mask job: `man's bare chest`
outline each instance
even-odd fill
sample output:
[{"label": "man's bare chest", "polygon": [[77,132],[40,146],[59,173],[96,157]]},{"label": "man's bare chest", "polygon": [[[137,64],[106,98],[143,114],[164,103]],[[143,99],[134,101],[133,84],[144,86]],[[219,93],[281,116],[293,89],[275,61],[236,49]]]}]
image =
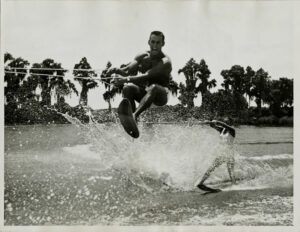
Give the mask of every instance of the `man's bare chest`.
[{"label": "man's bare chest", "polygon": [[143,73],[151,69],[157,65],[161,62],[161,59],[159,58],[152,58],[149,56],[147,56],[143,58],[140,62],[139,67],[139,71]]}]

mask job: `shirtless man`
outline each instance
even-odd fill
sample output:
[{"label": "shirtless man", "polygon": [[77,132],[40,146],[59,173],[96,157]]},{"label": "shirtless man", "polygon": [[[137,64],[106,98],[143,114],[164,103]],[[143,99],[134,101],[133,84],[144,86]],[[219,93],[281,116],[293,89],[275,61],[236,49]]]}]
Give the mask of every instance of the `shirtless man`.
[{"label": "shirtless man", "polygon": [[235,183],[235,178],[233,173],[234,165],[233,143],[235,136],[235,129],[231,127],[225,123],[215,120],[211,121],[207,121],[206,123],[207,123],[213,128],[220,132],[220,137],[223,144],[223,148],[220,155],[215,159],[213,163],[206,172],[197,186],[199,188],[204,191],[211,192],[217,192],[222,191],[219,189],[214,189],[206,186],[204,183],[213,171],[219,166],[224,163],[226,162],[229,175],[232,182],[233,183]]},{"label": "shirtless man", "polygon": [[[150,35],[148,42],[150,49],[151,50],[137,55],[134,60],[124,67],[119,69],[115,67],[108,72],[121,75],[114,78],[113,83],[118,87],[124,85],[122,92],[123,98],[127,98],[130,102],[132,109],[134,119],[136,120],[143,111],[150,107],[152,103],[158,106],[162,106],[166,104],[168,100],[168,90],[171,77],[172,64],[170,58],[161,51],[165,43],[165,38],[163,33],[159,31],[153,31]],[[136,109],[135,101],[140,103]]]}]

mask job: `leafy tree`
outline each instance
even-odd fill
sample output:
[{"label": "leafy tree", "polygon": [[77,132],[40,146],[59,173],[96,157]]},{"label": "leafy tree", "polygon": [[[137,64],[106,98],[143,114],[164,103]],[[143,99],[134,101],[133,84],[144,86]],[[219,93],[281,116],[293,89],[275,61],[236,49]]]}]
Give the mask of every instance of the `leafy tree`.
[{"label": "leafy tree", "polygon": [[288,107],[292,107],[293,103],[293,79],[283,78],[278,79],[280,80],[274,80],[270,81],[270,90],[269,94],[266,99],[266,102],[270,104],[270,109],[274,115],[279,116],[279,117],[283,115],[282,109]]},{"label": "leafy tree", "polygon": [[255,71],[249,66],[247,66],[246,71],[244,78],[245,86],[245,94],[247,95],[249,100],[248,105],[249,107],[250,105],[250,101],[251,101],[253,97],[252,92],[252,80],[255,74]]},{"label": "leafy tree", "polygon": [[285,77],[281,77],[279,80],[279,87],[281,95],[281,100],[283,108],[284,106],[291,107],[293,104],[293,79],[289,79]]},{"label": "leafy tree", "polygon": [[57,102],[58,105],[65,102],[65,98],[63,97],[70,95],[73,91],[78,97],[78,92],[74,84],[69,80],[65,80],[63,77],[59,76],[56,76],[50,80],[50,88],[55,90]]},{"label": "leafy tree", "polygon": [[[109,60],[108,62],[105,69],[102,71],[101,76],[102,81],[104,84],[106,91],[103,95],[104,100],[108,103],[109,107],[109,111],[110,113],[112,108],[111,105],[111,100],[117,95],[115,94],[121,93],[121,88],[118,88],[111,84],[112,81],[111,76],[112,72],[111,74],[109,71],[112,66],[111,62]],[[122,68],[126,66],[124,63],[123,65],[119,66]]]},{"label": "leafy tree", "polygon": [[225,70],[221,71],[221,75],[223,76],[224,80],[222,84],[223,87],[225,87],[225,90],[230,90],[232,93],[237,94],[243,95],[245,92],[245,82],[244,78],[245,74],[244,68],[238,65],[233,65],[230,70]]},{"label": "leafy tree", "polygon": [[254,76],[252,79],[252,84],[251,95],[255,97],[255,101],[257,105],[258,111],[259,112],[260,112],[262,105],[263,102],[266,101],[270,91],[270,77],[267,72],[260,68],[260,69],[256,71]]},{"label": "leafy tree", "polygon": [[[180,96],[178,98],[182,105],[184,106],[188,106],[188,108],[190,108],[194,107],[194,97],[195,99],[197,95],[196,94],[192,89],[192,87],[188,87],[182,83],[180,83],[179,86],[179,92]],[[190,86],[189,84],[188,86]]]},{"label": "leafy tree", "polygon": [[208,93],[210,88],[216,87],[216,80],[214,79],[210,80],[210,81],[208,80],[210,76],[211,73],[207,66],[205,61],[202,59],[199,64],[199,70],[196,74],[196,76],[202,81],[196,89],[197,92],[200,91],[202,96],[202,100],[205,100],[203,99],[206,93]]},{"label": "leafy tree", "polygon": [[27,81],[30,83],[26,83],[32,88],[36,89],[37,86],[40,86],[41,90],[41,99],[42,97],[41,104],[43,105],[50,106],[51,104],[51,91],[53,88],[57,88],[57,84],[53,84],[59,82],[58,79],[62,79],[60,83],[64,82],[63,78],[58,76],[64,76],[65,72],[67,72],[67,71],[63,69],[60,63],[56,63],[53,59],[47,58],[49,59],[45,59],[42,63],[37,63],[33,64],[31,69],[30,70],[30,74],[31,74]]},{"label": "leafy tree", "polygon": [[14,57],[9,53],[5,53],[4,56],[4,64],[8,61],[14,60]]},{"label": "leafy tree", "polygon": [[205,99],[207,102],[204,103],[205,107],[205,111],[208,112],[215,118],[227,116],[232,116],[236,113],[233,107],[231,107],[235,104],[235,100],[233,95],[230,91],[226,91],[226,90],[221,89],[216,92],[207,94],[209,95]]},{"label": "leafy tree", "polygon": [[33,101],[37,101],[36,89],[38,85],[38,81],[39,77],[37,76],[27,76],[29,77],[25,80],[23,82],[20,88],[20,97],[22,102],[26,102],[30,100]]},{"label": "leafy tree", "polygon": [[234,107],[236,111],[237,114],[240,114],[243,109],[247,108],[247,103],[244,98],[243,96],[246,92],[247,81],[245,79],[245,72],[244,68],[238,65],[233,65],[230,70],[225,70],[221,71],[221,75],[223,76],[224,80],[222,84],[221,84],[225,89],[225,91],[228,91],[233,94],[234,100]]},{"label": "leafy tree", "polygon": [[173,79],[172,77],[169,84],[169,88],[171,92],[171,93],[173,96],[177,96],[177,93],[179,89],[178,83],[177,82],[173,80]]},{"label": "leafy tree", "polygon": [[86,71],[84,70],[74,70],[73,73],[75,77],[74,79],[77,81],[78,81],[82,88],[80,95],[79,104],[85,106],[87,106],[88,102],[88,90],[96,87],[98,86],[97,82],[92,79],[98,76],[97,75],[95,72],[91,70],[91,66],[90,65],[85,57],[84,56],[78,64],[75,64],[74,69],[86,69]]},{"label": "leafy tree", "polygon": [[7,104],[14,103],[12,104],[16,104],[21,101],[22,95],[20,91],[21,85],[24,80],[26,76],[27,70],[28,65],[29,67],[29,62],[20,57],[18,58],[13,58],[12,54],[6,53],[5,53],[4,57],[4,61],[6,65],[5,67],[5,71],[4,80],[6,82],[5,91],[4,89]]},{"label": "leafy tree", "polygon": [[[188,106],[188,108],[194,107],[194,98],[196,98],[198,93],[201,92],[202,98],[204,98],[209,89],[216,86],[216,80],[214,79],[210,81],[208,81],[209,77],[211,73],[208,67],[203,59],[201,60],[199,64],[192,58],[191,58],[182,69],[179,70],[178,73],[183,73],[186,79],[184,84],[180,83],[179,87],[179,91],[180,95],[178,99],[182,102],[180,103]],[[196,85],[198,80],[202,81],[201,82],[197,87]]]}]

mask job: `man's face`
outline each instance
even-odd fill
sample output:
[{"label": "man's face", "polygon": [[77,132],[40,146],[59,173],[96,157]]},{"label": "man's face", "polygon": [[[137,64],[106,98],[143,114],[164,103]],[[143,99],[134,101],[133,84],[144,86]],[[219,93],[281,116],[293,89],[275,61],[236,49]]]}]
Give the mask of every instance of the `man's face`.
[{"label": "man's face", "polygon": [[161,48],[164,46],[163,37],[161,36],[157,36],[153,34],[152,34],[149,39],[148,43],[150,47],[150,51],[151,55],[156,55],[160,53],[161,52]]}]

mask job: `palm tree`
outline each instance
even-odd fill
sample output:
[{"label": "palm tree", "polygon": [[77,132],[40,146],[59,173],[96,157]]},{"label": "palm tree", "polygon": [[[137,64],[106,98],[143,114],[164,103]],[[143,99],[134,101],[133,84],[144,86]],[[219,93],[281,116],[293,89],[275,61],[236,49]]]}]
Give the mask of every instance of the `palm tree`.
[{"label": "palm tree", "polygon": [[[180,100],[183,105],[187,105],[189,108],[194,107],[194,98],[198,97],[197,96],[197,93],[201,92],[202,98],[205,98],[206,93],[209,92],[209,89],[216,86],[216,80],[214,79],[210,81],[208,81],[209,77],[211,73],[208,67],[203,59],[201,60],[199,64],[192,58],[191,58],[182,69],[179,70],[178,73],[183,73],[186,79],[185,81],[185,85],[181,83],[179,86],[179,91],[181,95],[180,95],[178,99]],[[199,79],[201,82],[196,88],[196,84]]]},{"label": "palm tree", "polygon": [[[88,90],[94,88],[98,86],[97,82],[92,78],[97,77],[97,75],[93,70],[92,72],[91,67],[90,65],[85,57],[84,56],[78,64],[75,64],[74,69],[86,69],[86,71],[84,70],[74,70],[73,73],[75,77],[74,80],[78,81],[82,88],[80,95],[79,104],[83,106],[87,106],[88,102]],[[85,79],[81,77],[86,77],[89,79]]]},{"label": "palm tree", "polygon": [[63,81],[63,78],[57,76],[64,76],[65,72],[67,72],[67,70],[63,69],[60,63],[56,63],[53,59],[47,58],[49,59],[45,59],[42,63],[37,63],[33,64],[31,70],[30,68],[31,80],[31,85],[34,86],[40,86],[41,90],[41,98],[42,96],[41,104],[43,105],[50,106],[51,104],[51,91],[53,88],[53,84],[50,83],[55,83],[58,78],[61,78]]},{"label": "palm tree", "polygon": [[56,76],[50,80],[50,88],[54,90],[55,90],[57,102],[58,106],[61,102],[65,102],[65,101],[64,97],[72,94],[73,91],[78,97],[78,92],[74,84],[69,80],[64,80],[64,78],[60,76]]},{"label": "palm tree", "polygon": [[29,77],[25,80],[23,82],[21,86],[20,90],[22,97],[22,102],[26,102],[29,100],[31,100],[36,101],[37,99],[36,90],[38,86],[39,81],[39,77],[37,76],[27,76]]},{"label": "palm tree", "polygon": [[[109,60],[108,62],[105,69],[102,71],[101,75],[102,83],[104,83],[104,88],[105,86],[106,91],[103,95],[104,100],[108,103],[108,108],[110,113],[112,108],[111,105],[111,101],[115,96],[116,94],[121,92],[121,89],[114,87],[111,83],[112,79],[110,77],[110,73],[108,73],[109,70],[112,66],[111,62]],[[123,64],[121,67],[124,66]]]},{"label": "palm tree", "polygon": [[177,82],[172,79],[174,78],[171,78],[169,84],[169,88],[171,92],[171,93],[173,96],[177,96],[177,93],[179,89],[178,83]]},{"label": "palm tree", "polygon": [[200,62],[199,67],[199,72],[196,73],[197,77],[202,81],[196,89],[196,91],[200,91],[202,96],[202,100],[204,100],[205,96],[209,91],[209,89],[216,87],[216,80],[214,79],[210,80],[210,81],[208,80],[210,76],[211,73],[206,64],[205,60],[202,59]]},{"label": "palm tree", "polygon": [[182,83],[180,83],[179,86],[179,94],[180,94],[178,98],[182,105],[185,106],[185,104],[188,108],[192,108],[194,107],[194,103],[193,99],[197,96],[194,91],[191,91],[191,90],[187,88],[187,86]]}]

